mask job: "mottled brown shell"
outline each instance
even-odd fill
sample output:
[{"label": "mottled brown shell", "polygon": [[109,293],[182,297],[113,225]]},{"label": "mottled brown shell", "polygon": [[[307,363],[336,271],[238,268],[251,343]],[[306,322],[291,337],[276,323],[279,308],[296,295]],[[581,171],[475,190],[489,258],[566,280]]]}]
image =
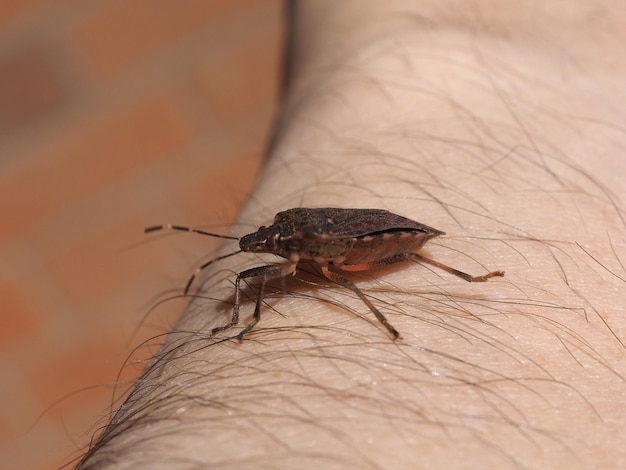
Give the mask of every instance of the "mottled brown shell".
[{"label": "mottled brown shell", "polygon": [[293,208],[276,214],[273,225],[281,228],[280,233],[281,239],[296,235],[305,238],[318,235],[327,235],[332,238],[360,237],[398,231],[414,231],[435,236],[444,235],[441,231],[385,210],[375,209],[309,208]]}]

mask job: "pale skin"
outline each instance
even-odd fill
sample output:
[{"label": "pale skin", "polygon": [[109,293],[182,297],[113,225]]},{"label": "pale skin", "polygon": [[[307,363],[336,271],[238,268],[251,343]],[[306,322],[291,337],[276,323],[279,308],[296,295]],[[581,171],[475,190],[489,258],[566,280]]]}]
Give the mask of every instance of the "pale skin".
[{"label": "pale skin", "polygon": [[275,212],[292,207],[367,207],[387,209],[448,233],[428,243],[419,253],[476,276],[502,269],[507,275],[472,284],[430,266],[412,262],[378,270],[347,274],[403,336],[394,342],[364,303],[350,291],[297,268],[295,275],[267,287],[260,321],[241,343],[235,337],[253,316],[255,296],[251,289],[242,300],[239,325],[211,336],[212,329],[228,322],[233,299],[233,274],[273,259],[241,254],[208,271],[200,291],[114,422],[114,434],[83,466],[100,463],[117,468],[415,468],[617,468],[626,466],[624,393],[626,389],[625,238],[624,210],[626,162],[624,26],[620,1],[412,2],[316,1],[297,3],[293,68],[275,142],[254,193],[230,234],[242,235],[271,222]]}]

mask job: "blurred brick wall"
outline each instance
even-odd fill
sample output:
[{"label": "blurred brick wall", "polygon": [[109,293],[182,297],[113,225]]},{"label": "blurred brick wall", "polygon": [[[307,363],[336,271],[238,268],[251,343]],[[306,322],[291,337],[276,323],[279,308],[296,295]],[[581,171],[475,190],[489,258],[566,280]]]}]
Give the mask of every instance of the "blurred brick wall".
[{"label": "blurred brick wall", "polygon": [[[283,26],[281,2],[266,0],[59,0],[4,0],[0,7],[0,463],[6,469],[53,469],[68,461],[89,439],[108,413],[118,372],[136,344],[165,330],[176,318],[164,314],[183,310],[183,301],[151,312],[155,297],[168,290],[180,289],[195,265],[218,245],[206,238],[143,237],[142,227],[168,221],[226,231],[254,182],[275,107]],[[123,381],[135,378],[152,349],[143,347],[120,373]]]}]

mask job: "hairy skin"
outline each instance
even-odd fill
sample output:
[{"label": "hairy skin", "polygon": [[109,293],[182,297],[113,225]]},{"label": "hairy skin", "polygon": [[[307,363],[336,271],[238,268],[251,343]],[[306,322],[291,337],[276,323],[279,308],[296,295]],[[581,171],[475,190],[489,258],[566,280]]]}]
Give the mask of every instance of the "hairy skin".
[{"label": "hairy skin", "polygon": [[[404,336],[395,343],[358,298],[310,273],[269,285],[261,321],[241,344],[234,339],[239,329],[210,338],[210,329],[228,322],[234,272],[264,263],[253,255],[238,255],[215,268],[129,397],[79,468],[372,468],[617,468],[626,466],[624,394],[626,390],[626,322],[624,318],[626,233],[623,215],[626,136],[624,127],[626,61],[621,44],[626,40],[619,2],[370,1],[314,1],[297,2],[288,93],[272,151],[257,187],[233,231],[242,235],[270,222],[276,212],[296,206],[384,208],[444,231],[449,235],[430,242],[421,253],[474,275],[503,269],[507,276],[476,285],[416,263],[350,276]],[[250,320],[254,304],[254,289],[242,306],[240,327]]]}]

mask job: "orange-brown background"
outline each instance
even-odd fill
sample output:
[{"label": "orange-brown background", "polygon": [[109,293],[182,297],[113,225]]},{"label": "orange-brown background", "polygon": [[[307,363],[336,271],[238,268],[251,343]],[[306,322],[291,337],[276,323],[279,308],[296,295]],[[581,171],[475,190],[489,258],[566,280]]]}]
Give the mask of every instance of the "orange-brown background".
[{"label": "orange-brown background", "polygon": [[[159,294],[181,288],[199,259],[206,259],[217,242],[184,234],[144,237],[142,227],[163,222],[208,226],[225,232],[251,187],[260,162],[276,100],[283,25],[282,4],[276,0],[60,0],[6,0],[0,4],[0,467],[10,469],[52,469],[74,457],[109,413],[114,383],[125,359],[141,341],[166,330],[185,303],[170,303],[167,309],[149,310]],[[139,349],[121,373],[124,380],[135,378],[154,346]]]}]

